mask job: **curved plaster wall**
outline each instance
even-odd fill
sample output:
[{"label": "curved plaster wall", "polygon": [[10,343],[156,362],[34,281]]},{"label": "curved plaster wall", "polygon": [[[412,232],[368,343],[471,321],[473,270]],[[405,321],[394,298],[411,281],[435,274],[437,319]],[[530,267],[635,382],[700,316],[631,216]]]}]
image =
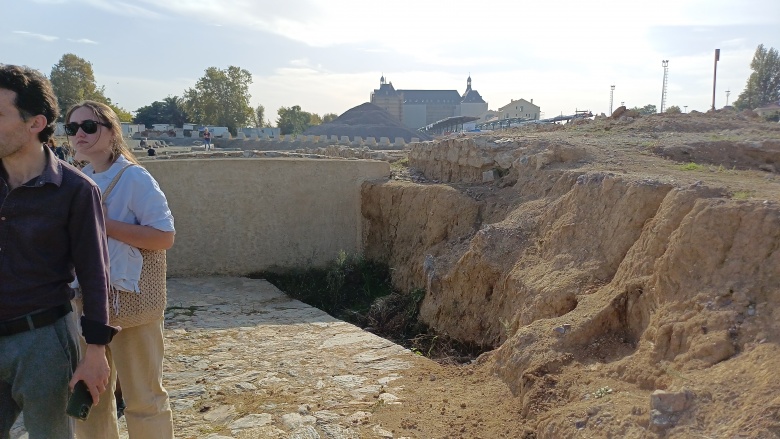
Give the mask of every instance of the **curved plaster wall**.
[{"label": "curved plaster wall", "polygon": [[168,253],[168,275],[175,276],[211,275],[244,275],[277,267],[297,267],[322,266],[335,258],[341,249],[349,253],[361,253],[362,223],[360,209],[360,189],[363,181],[389,178],[390,168],[387,162],[364,160],[333,160],[228,158],[148,161],[143,164],[159,183],[165,193],[174,216],[177,233],[175,245]]}]

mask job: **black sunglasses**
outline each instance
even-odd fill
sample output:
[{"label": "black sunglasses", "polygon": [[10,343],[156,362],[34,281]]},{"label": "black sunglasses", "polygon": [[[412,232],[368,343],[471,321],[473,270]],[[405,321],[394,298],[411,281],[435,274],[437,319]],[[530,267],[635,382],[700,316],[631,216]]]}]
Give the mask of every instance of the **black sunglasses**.
[{"label": "black sunglasses", "polygon": [[85,120],[80,124],[75,122],[71,122],[64,125],[65,131],[68,136],[75,136],[80,128],[84,131],[85,134],[93,134],[97,132],[99,125],[110,127],[110,125],[106,123],[93,120]]}]

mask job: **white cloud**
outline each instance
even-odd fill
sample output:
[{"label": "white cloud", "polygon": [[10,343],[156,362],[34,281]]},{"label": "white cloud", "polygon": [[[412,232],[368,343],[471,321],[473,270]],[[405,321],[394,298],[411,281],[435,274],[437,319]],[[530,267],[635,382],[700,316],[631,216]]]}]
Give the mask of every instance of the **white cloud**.
[{"label": "white cloud", "polygon": [[[199,32],[206,25],[223,27],[208,37],[236,62],[251,64],[254,82],[250,87],[253,105],[263,104],[271,120],[280,106],[300,105],[305,111],[341,113],[368,100],[382,73],[399,89],[453,89],[464,92],[466,76],[471,72],[473,84],[493,109],[519,98],[532,99],[550,116],[582,109],[606,113],[609,103],[609,85],[616,84],[614,106],[624,100],[628,106],[660,105],[662,74],[661,59],[670,59],[669,103],[706,111],[712,94],[712,49],[723,48],[718,75],[718,101],[730,87],[733,101],[747,78],[752,51],[759,42],[774,46],[771,41],[756,41],[756,34],[734,30],[734,26],[780,22],[780,2],[771,0],[659,0],[642,3],[611,0],[596,1],[562,0],[556,3],[531,3],[503,0],[480,4],[458,0],[398,0],[389,3],[372,0],[287,0],[283,2],[261,0],[35,0],[39,2],[88,4],[98,20],[168,18],[183,38],[164,42],[169,51],[188,51],[189,32]],[[198,78],[171,79],[156,77],[152,79],[128,78],[98,82],[106,85],[108,95],[132,110],[169,95],[179,95]],[[285,58],[279,55],[282,64],[268,65],[245,57],[259,46],[245,43],[262,41],[263,33],[278,35],[303,44],[286,44],[295,54]],[[105,52],[112,37],[100,34],[95,26],[95,53]],[[139,45],[161,44],[158,35],[153,31],[137,37]],[[150,62],[166,63],[157,51],[150,51]],[[197,75],[201,70],[176,72],[171,66],[172,76]],[[364,65],[354,60],[370,59],[382,65]],[[229,40],[237,35],[247,35],[242,41]],[[116,59],[104,54],[101,63]],[[80,39],[83,44],[94,44],[93,40]],[[324,53],[322,47],[335,48]]]},{"label": "white cloud", "polygon": [[114,14],[126,17],[138,17],[150,19],[157,19],[162,18],[162,15],[149,9],[137,5],[122,1],[108,0],[76,0],[78,1]]},{"label": "white cloud", "polygon": [[70,39],[69,37],[68,41],[70,42],[86,44],[98,44],[97,42],[86,38],[76,39]]},{"label": "white cloud", "polygon": [[55,41],[60,37],[30,32],[26,31],[13,31],[13,33],[21,35],[26,37],[38,39],[42,41],[50,42]]}]

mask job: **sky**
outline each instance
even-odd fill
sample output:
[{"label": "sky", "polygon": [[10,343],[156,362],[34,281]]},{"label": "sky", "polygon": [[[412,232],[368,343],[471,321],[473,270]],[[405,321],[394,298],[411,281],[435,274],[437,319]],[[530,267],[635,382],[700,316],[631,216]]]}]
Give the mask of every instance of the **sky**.
[{"label": "sky", "polygon": [[252,73],[251,105],[264,105],[267,119],[275,123],[278,108],[296,105],[311,113],[342,113],[369,100],[382,75],[398,89],[465,90],[467,77],[493,110],[521,98],[540,106],[543,118],[587,109],[596,114],[610,111],[610,87],[614,85],[613,108],[661,104],[664,71],[661,60],[668,60],[667,106],[676,105],[685,110],[707,111],[712,103],[715,48],[720,50],[715,95],[717,108],[733,102],[744,89],[751,70],[749,65],[759,44],[780,50],[780,0],[656,0],[643,2],[620,0],[495,1],[429,0],[283,0],[1,0],[4,20],[0,30],[0,63],[28,65],[48,75],[63,55],[70,52],[92,63],[96,81],[114,103],[131,112],[169,96],[181,96],[201,78],[208,67],[224,69],[233,64]]}]

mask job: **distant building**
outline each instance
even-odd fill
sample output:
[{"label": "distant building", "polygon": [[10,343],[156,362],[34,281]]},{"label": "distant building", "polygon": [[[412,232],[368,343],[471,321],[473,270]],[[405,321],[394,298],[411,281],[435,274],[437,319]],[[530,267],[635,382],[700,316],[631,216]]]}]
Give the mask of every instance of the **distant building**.
[{"label": "distant building", "polygon": [[135,134],[146,130],[145,124],[134,124],[126,122],[121,122],[122,134],[127,137],[131,137]]},{"label": "distant building", "polygon": [[175,127],[174,125],[170,124],[152,124],[152,129],[153,131],[166,132],[174,129]]},{"label": "distant building", "polygon": [[387,82],[383,75],[380,79],[380,88],[374,90],[371,94],[371,103],[385,110],[410,129],[416,129],[453,116],[467,116],[482,117],[488,112],[488,105],[477,91],[471,88],[471,79],[469,75],[465,93],[461,96],[457,90],[396,90],[391,82]]},{"label": "distant building", "polygon": [[256,137],[279,138],[281,133],[280,132],[280,128],[272,127],[265,127],[261,128],[242,128],[238,130],[242,132],[249,138]]},{"label": "distant building", "polygon": [[395,90],[391,82],[386,82],[385,77],[381,75],[380,82],[380,88],[374,90],[371,94],[370,102],[373,104],[378,106],[388,112],[400,122],[403,120],[403,97],[401,93]]},{"label": "distant building", "polygon": [[484,118],[488,112],[488,105],[481,96],[478,91],[472,89],[471,84],[471,78],[470,75],[467,79],[467,87],[459,106],[459,113],[455,116],[470,116]]},{"label": "distant building", "polygon": [[759,116],[764,117],[771,115],[775,113],[780,112],[780,101],[774,102],[763,107],[757,108],[754,110]]},{"label": "distant building", "polygon": [[521,119],[538,120],[540,117],[540,107],[533,104],[533,98],[530,102],[524,99],[517,100],[512,100],[506,105],[499,108],[499,113],[498,117],[502,120],[507,119]]}]

